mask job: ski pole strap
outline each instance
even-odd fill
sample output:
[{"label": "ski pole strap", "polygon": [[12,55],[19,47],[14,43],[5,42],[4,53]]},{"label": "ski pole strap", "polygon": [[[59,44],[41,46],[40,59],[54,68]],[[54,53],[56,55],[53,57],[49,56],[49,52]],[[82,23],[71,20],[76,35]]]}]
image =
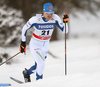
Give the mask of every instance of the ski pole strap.
[{"label": "ski pole strap", "polygon": [[67,22],[68,23],[63,23],[64,25],[69,23]]}]

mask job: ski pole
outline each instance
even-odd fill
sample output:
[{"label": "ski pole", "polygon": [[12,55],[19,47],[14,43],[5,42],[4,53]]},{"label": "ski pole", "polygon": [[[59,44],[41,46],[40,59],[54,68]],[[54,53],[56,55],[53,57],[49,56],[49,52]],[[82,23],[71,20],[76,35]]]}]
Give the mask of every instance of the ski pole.
[{"label": "ski pole", "polygon": [[[67,69],[66,59],[67,61],[66,56],[66,21],[65,23],[65,75],[67,75],[67,70],[66,67]],[[65,15],[67,15],[66,12]]]},{"label": "ski pole", "polygon": [[0,64],[0,66],[7,62],[19,54],[21,52],[16,53],[14,56],[13,56],[8,59]]}]

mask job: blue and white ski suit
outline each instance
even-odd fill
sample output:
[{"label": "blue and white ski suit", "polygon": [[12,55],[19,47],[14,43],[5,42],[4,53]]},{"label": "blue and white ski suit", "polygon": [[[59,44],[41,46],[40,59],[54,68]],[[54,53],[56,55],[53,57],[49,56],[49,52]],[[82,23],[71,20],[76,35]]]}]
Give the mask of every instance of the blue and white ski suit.
[{"label": "blue and white ski suit", "polygon": [[[49,20],[45,19],[43,16],[43,14],[36,14],[36,16],[34,16],[31,18],[29,20],[24,26],[22,30],[22,41],[25,42],[26,40],[26,38],[27,30],[31,28],[35,29],[33,31],[33,33],[32,38],[31,38],[29,46],[30,48],[30,50],[35,61],[35,65],[31,67],[28,71],[29,74],[35,73],[36,71],[36,77],[37,75],[36,79],[39,80],[37,79],[42,79],[43,77],[43,72],[45,65],[45,58],[47,55],[49,44],[50,39],[52,35],[55,25],[59,26],[57,27],[59,28],[63,31],[61,32],[65,32],[65,27],[61,20],[59,16],[55,14],[53,14],[52,18]],[[68,26],[66,23],[66,33],[68,33]]]}]

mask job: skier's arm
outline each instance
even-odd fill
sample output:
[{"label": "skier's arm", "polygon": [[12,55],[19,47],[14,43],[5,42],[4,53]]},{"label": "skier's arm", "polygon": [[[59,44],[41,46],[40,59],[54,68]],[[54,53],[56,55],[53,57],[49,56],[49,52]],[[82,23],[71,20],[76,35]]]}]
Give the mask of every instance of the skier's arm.
[{"label": "skier's arm", "polygon": [[23,26],[22,31],[22,41],[25,42],[26,40],[27,30],[28,30],[36,24],[36,16],[35,16],[31,18],[30,18],[28,22]]},{"label": "skier's arm", "polygon": [[[65,27],[64,23],[63,23],[58,15],[55,15],[56,24],[59,29],[61,29],[64,34],[65,32]],[[66,22],[66,33],[68,33],[68,24]]]},{"label": "skier's arm", "polygon": [[22,30],[22,39],[21,44],[19,49],[20,53],[22,53],[26,51],[26,38],[27,30],[34,26],[36,23],[36,16],[33,17],[29,19],[29,20],[24,26]]}]

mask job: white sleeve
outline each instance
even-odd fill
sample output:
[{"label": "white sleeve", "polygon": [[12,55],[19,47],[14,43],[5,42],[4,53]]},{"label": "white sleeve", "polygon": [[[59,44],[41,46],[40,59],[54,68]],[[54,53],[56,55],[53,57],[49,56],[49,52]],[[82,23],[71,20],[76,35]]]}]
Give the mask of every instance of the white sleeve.
[{"label": "white sleeve", "polygon": [[[62,30],[63,33],[65,33],[65,24],[63,24],[63,23],[58,15],[54,14],[56,22],[57,27]],[[66,22],[66,33],[68,33],[68,24]]]},{"label": "white sleeve", "polygon": [[35,15],[34,17],[30,18],[28,22],[23,26],[22,31],[22,41],[25,42],[26,40],[27,30],[34,26],[36,22],[37,18]]}]

